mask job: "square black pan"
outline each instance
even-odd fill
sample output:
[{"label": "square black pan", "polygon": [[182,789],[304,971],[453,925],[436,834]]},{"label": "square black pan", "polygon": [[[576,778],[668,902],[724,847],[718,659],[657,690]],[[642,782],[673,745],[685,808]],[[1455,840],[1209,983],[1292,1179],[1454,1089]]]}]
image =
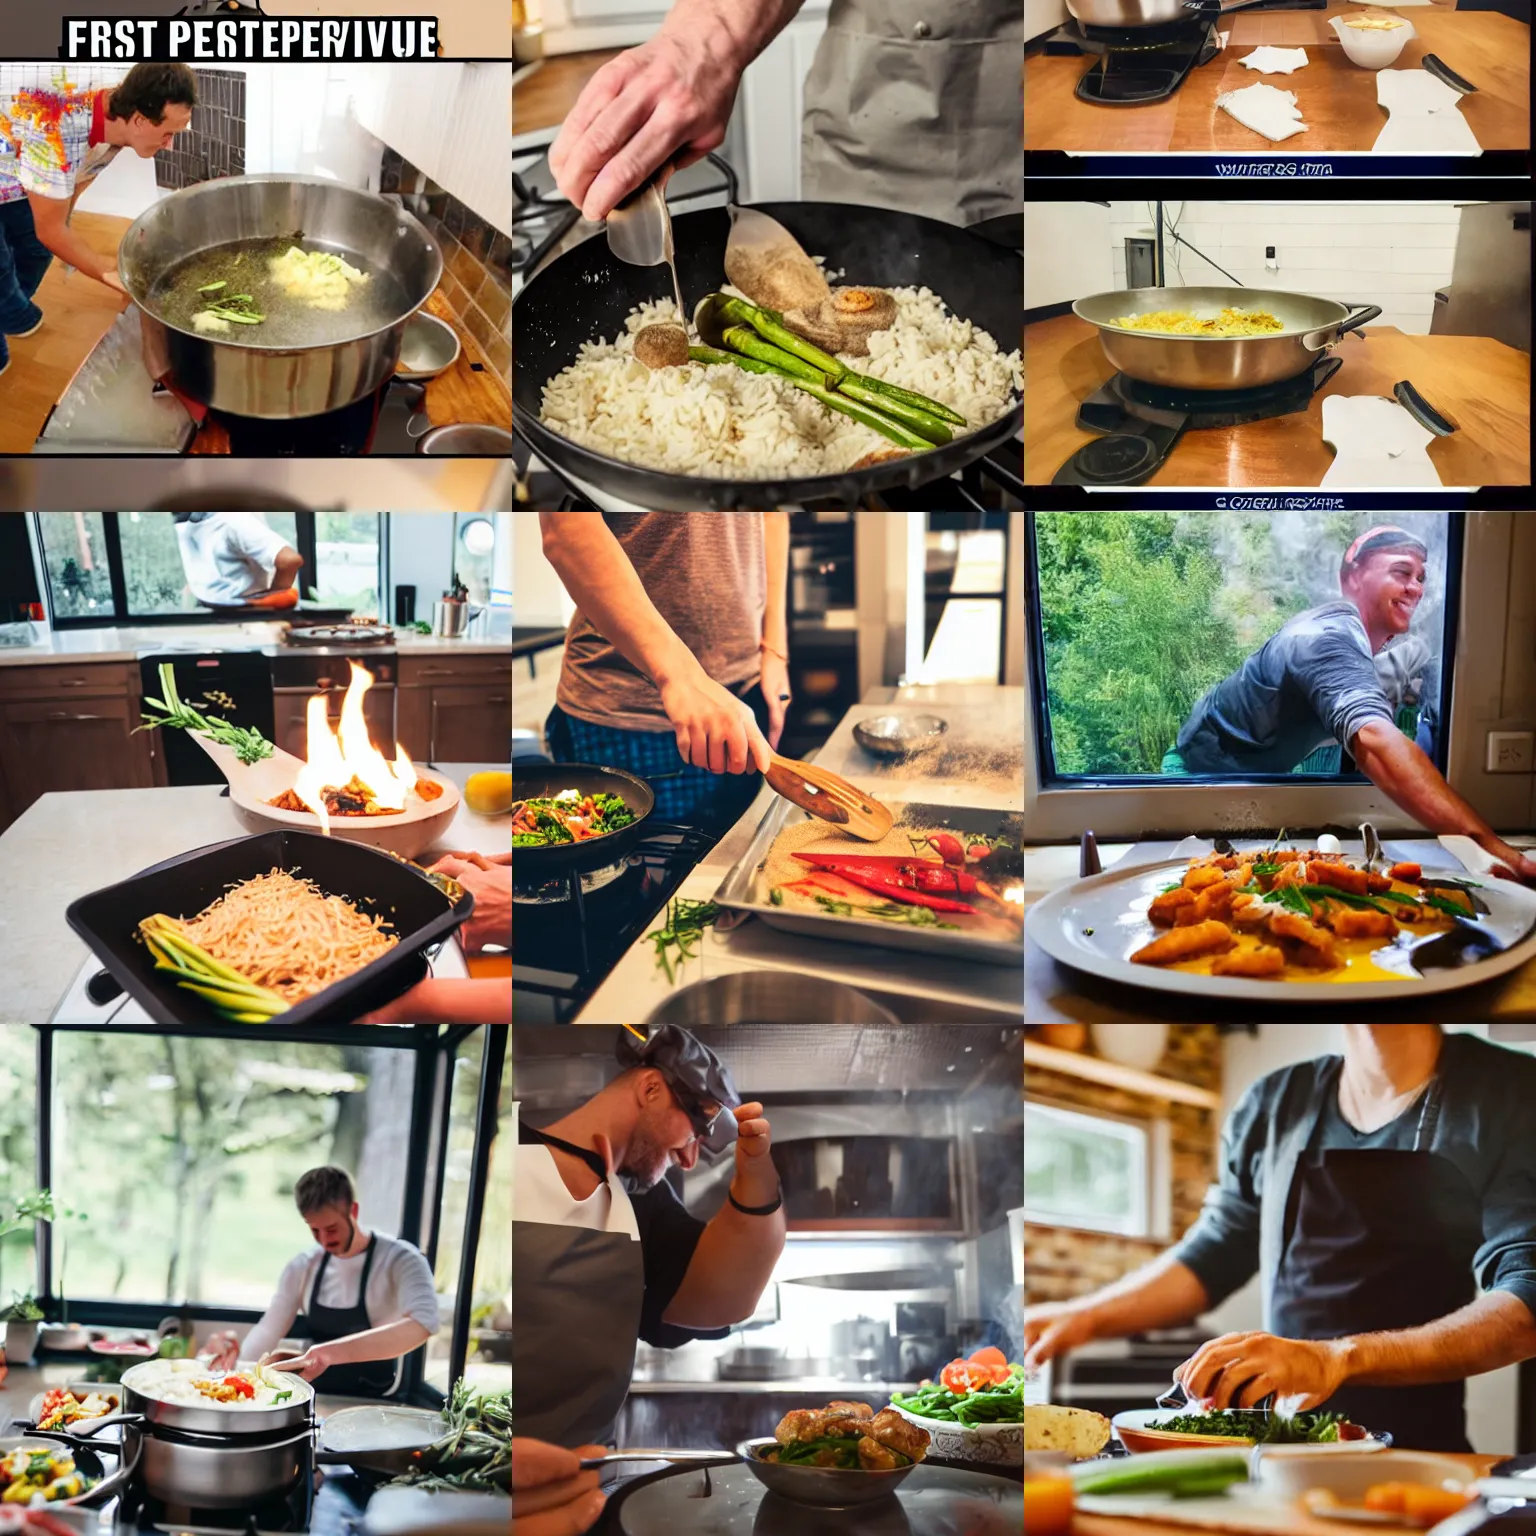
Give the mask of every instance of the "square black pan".
[{"label": "square black pan", "polygon": [[452,900],[419,869],[388,853],[357,842],[284,829],[207,846],[164,862],[72,902],[65,913],[69,924],[156,1023],[219,1023],[219,1016],[201,999],[154,970],[154,959],[136,934],[140,920],[155,913],[190,919],[223,894],[230,886],[279,868],[314,882],[326,893],[348,899],[363,912],[387,919],[400,943],[364,968],[308,998],[273,1020],[273,1025],[348,1022],[397,998],[426,973],[422,952],[451,933],[471,915],[474,902],[469,891]]}]

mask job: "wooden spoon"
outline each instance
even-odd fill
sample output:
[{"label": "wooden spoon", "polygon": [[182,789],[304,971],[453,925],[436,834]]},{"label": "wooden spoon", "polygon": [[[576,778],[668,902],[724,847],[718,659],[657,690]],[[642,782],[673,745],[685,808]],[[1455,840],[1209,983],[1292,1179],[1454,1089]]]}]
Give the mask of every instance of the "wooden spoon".
[{"label": "wooden spoon", "polygon": [[859,838],[873,842],[880,840],[891,829],[893,818],[891,811],[878,801],[860,791],[838,775],[812,764],[774,754],[765,776],[777,793],[819,818],[839,826]]}]

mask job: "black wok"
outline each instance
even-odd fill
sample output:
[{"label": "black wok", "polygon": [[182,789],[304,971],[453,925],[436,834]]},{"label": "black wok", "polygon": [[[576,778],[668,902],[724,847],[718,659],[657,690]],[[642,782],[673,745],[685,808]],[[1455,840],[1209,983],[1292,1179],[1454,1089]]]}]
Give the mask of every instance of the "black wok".
[{"label": "black wok", "polygon": [[654,793],[644,780],[626,771],[587,764],[557,764],[513,771],[513,801],[552,796],[571,788],[583,794],[611,793],[619,795],[637,819],[619,830],[583,841],[543,847],[514,846],[514,878],[530,881],[597,868],[616,861],[640,836],[654,805]]},{"label": "black wok", "polygon": [[[666,267],[641,268],[618,261],[600,233],[557,258],[528,283],[513,303],[514,424],[544,463],[594,489],[644,507],[679,510],[757,508],[823,499],[853,503],[882,486],[916,487],[955,472],[1014,436],[1023,422],[1021,401],[995,421],[928,452],[837,474],[771,479],[713,479],[632,465],[575,443],[544,426],[538,418],[546,381],[576,361],[581,344],[622,334],[627,314],[640,303],[672,296]],[[847,281],[882,286],[927,286],[942,298],[952,313],[988,331],[1006,352],[1016,347],[1022,326],[1022,259],[1020,254],[963,229],[914,215],[868,206],[803,202],[752,204],[784,225],[808,253],[824,256],[829,270],[845,269]],[[680,282],[689,307],[725,281],[723,262],[730,222],[722,207],[682,214],[672,218]]]}]

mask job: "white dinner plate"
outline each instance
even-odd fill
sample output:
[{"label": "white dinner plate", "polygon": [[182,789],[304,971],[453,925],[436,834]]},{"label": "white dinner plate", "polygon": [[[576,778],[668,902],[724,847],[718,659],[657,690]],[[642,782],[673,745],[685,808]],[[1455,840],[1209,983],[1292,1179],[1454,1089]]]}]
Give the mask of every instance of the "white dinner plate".
[{"label": "white dinner plate", "polygon": [[[1480,921],[1510,947],[1476,963],[1396,980],[1296,981],[1217,976],[1129,962],[1129,955],[1167,930],[1153,926],[1145,915],[1152,899],[1190,867],[1186,856],[1128,868],[1119,866],[1059,888],[1026,909],[1025,929],[1030,938],[1055,960],[1094,976],[1147,989],[1199,997],[1276,1003],[1344,1005],[1416,997],[1473,986],[1506,973],[1536,957],[1536,892],[1510,880],[1485,875],[1474,880],[1490,911]],[[1424,870],[1431,878],[1473,880],[1464,869],[1455,867]],[[1268,845],[1257,843],[1248,852]]]}]

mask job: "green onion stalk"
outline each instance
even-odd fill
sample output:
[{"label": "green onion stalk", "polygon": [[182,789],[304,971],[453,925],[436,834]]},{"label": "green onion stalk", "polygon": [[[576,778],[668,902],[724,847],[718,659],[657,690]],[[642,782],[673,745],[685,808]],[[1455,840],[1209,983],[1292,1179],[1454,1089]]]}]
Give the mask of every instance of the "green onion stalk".
[{"label": "green onion stalk", "polygon": [[257,985],[192,942],[175,921],[163,914],[154,914],[140,921],[139,934],[155,961],[155,971],[173,975],[177,985],[207,1001],[215,1011],[231,1022],[262,1024],[289,1009],[290,1004],[278,994]]},{"label": "green onion stalk", "polygon": [[181,728],[205,735],[210,739],[233,750],[241,763],[250,764],[272,755],[274,748],[255,728],[238,727],[226,720],[205,715],[183,702],[178,696],[172,664],[164,661],[158,668],[163,700],[147,696],[143,704],[165,712],[157,717],[146,710],[142,713],[142,723],[133,733],[161,726]]}]

